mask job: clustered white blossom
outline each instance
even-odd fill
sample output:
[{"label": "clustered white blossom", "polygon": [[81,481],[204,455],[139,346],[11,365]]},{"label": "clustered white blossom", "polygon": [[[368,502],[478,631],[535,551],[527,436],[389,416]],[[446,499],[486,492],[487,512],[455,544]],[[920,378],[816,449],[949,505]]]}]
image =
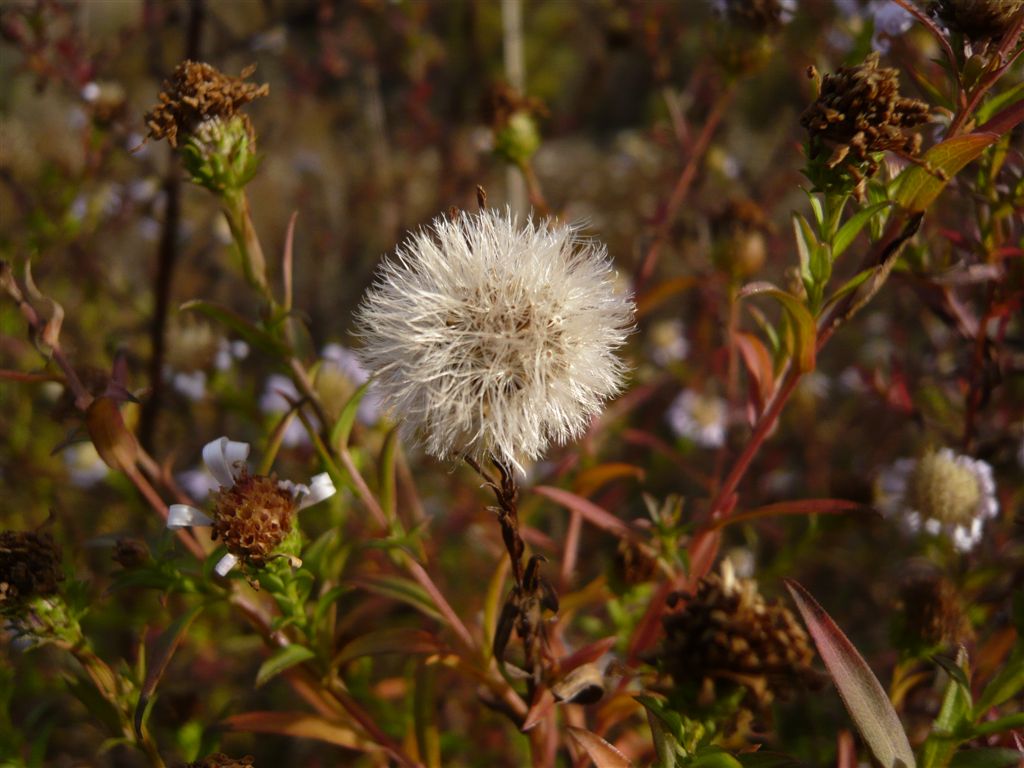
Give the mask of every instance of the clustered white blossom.
[{"label": "clustered white blossom", "polygon": [[708,448],[719,448],[725,444],[727,421],[727,407],[725,401],[715,396],[699,393],[691,389],[686,389],[679,394],[668,409],[667,418],[670,426],[677,435],[693,441],[700,446]]},{"label": "clustered white blossom", "polygon": [[959,551],[970,551],[980,540],[985,519],[997,516],[998,508],[992,469],[986,462],[963,455],[958,455],[948,448],[929,452],[917,459],[901,459],[881,472],[876,483],[877,505],[886,516],[897,516],[912,533],[922,529],[933,535],[946,534]]},{"label": "clustered white blossom", "polygon": [[551,442],[563,443],[580,435],[607,399],[620,390],[625,368],[615,353],[632,329],[633,302],[613,288],[614,273],[603,245],[580,237],[577,229],[557,222],[521,222],[509,212],[491,210],[440,218],[414,235],[381,265],[376,284],[369,290],[358,311],[359,335],[363,338],[362,361],[376,378],[382,403],[403,422],[404,436],[421,435],[428,453],[442,459],[467,455],[479,460],[492,458],[522,470],[521,460],[538,458]]}]

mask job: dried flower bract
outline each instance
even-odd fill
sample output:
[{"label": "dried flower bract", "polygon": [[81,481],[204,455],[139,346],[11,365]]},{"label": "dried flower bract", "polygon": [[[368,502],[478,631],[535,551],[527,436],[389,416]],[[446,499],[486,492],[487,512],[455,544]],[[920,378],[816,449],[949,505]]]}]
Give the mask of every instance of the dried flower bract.
[{"label": "dried flower bract", "polygon": [[239,113],[240,108],[254,100],[269,94],[269,86],[244,82],[256,70],[253,65],[244,69],[238,78],[225,75],[209,64],[187,60],[179,64],[159,95],[159,103],[145,115],[149,138],[166,139],[174,147],[178,146],[178,134],[192,134],[203,122],[214,119],[226,120],[239,115],[243,121],[250,139],[255,138],[248,116]]},{"label": "dried flower bract", "polygon": [[57,592],[58,586],[64,577],[61,567],[60,552],[52,535],[47,532],[5,531],[0,534],[0,614],[15,611],[27,601],[35,597],[45,597]]},{"label": "dried flower bract", "polygon": [[484,462],[492,458],[519,468],[521,459],[539,457],[551,441],[562,443],[579,436],[602,406],[621,386],[624,367],[615,354],[631,330],[633,303],[613,288],[614,275],[603,245],[581,238],[575,228],[552,222],[522,224],[510,214],[489,210],[439,219],[412,237],[381,266],[377,283],[370,289],[357,312],[366,367],[377,377],[382,402],[404,421],[405,436],[422,435],[429,453],[442,459],[466,455]]},{"label": "dried flower bract", "polygon": [[792,613],[784,605],[766,602],[753,579],[736,579],[730,562],[725,560],[720,574],[712,574],[701,580],[694,595],[688,597],[684,609],[667,615],[663,621],[666,633],[663,666],[677,684],[704,693],[714,690],[715,683],[745,687],[744,705],[752,711],[763,711],[776,695],[793,691],[800,683],[816,680],[811,665],[813,655],[807,635]]},{"label": "dried flower bract", "polygon": [[878,168],[871,154],[889,150],[911,158],[920,153],[922,137],[909,129],[929,121],[929,107],[925,102],[899,95],[898,70],[879,66],[879,55],[874,51],[862,64],[852,67],[842,67],[834,74],[824,75],[819,96],[802,114],[801,123],[809,132],[814,159],[820,159],[825,152],[832,151],[825,165],[829,169],[835,168],[846,160],[865,165],[869,176]]}]

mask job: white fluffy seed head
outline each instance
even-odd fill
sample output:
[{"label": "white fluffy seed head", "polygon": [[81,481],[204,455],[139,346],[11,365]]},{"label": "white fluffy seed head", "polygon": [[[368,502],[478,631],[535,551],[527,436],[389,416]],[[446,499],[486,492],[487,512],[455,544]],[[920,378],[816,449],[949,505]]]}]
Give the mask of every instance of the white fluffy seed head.
[{"label": "white fluffy seed head", "polygon": [[634,304],[613,288],[614,273],[603,245],[580,237],[574,228],[554,222],[520,224],[512,214],[491,209],[474,214],[460,213],[453,219],[441,217],[411,237],[381,264],[375,285],[368,291],[357,313],[358,332],[364,343],[360,358],[377,379],[380,396],[395,417],[402,419],[405,437],[421,436],[428,453],[443,459],[468,455],[480,461],[492,457],[518,468],[523,458],[537,459],[551,442],[561,443],[579,437],[605,400],[619,392],[625,368],[615,353],[632,330]]}]

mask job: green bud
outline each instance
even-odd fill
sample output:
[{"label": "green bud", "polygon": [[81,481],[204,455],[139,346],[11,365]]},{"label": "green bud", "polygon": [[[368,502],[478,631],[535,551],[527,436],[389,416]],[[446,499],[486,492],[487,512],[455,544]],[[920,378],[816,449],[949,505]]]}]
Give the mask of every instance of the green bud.
[{"label": "green bud", "polygon": [[191,133],[187,136],[181,146],[183,164],[193,182],[208,189],[216,194],[241,190],[257,171],[259,161],[247,122],[240,114],[226,119],[218,117],[207,118]]},{"label": "green bud", "polygon": [[519,166],[527,163],[540,146],[541,138],[535,120],[529,112],[520,109],[511,115],[503,127],[496,131],[494,152],[509,163]]}]

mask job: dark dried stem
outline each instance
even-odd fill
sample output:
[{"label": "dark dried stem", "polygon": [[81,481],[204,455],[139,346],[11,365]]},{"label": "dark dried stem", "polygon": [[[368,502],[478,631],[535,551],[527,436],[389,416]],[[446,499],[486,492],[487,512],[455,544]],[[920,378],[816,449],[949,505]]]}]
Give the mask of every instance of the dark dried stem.
[{"label": "dark dried stem", "polygon": [[523,557],[525,550],[525,545],[520,535],[517,503],[518,489],[513,470],[495,457],[490,460],[499,473],[499,478],[495,479],[481,467],[475,459],[467,455],[464,460],[484,479],[485,483],[494,493],[498,506],[491,508],[497,515],[502,532],[502,537],[512,566],[514,581],[517,587],[523,587],[524,577]]},{"label": "dark dried stem", "polygon": [[[151,350],[148,375],[150,384],[150,393],[142,408],[138,432],[139,443],[148,450],[152,449],[164,393],[163,370],[166,347],[166,328],[175,269],[178,256],[178,244],[180,225],[180,200],[181,178],[177,153],[170,148],[167,168],[163,185],[166,201],[165,216],[158,249],[156,273],[154,279],[154,311],[150,329],[150,344]],[[186,31],[186,59],[199,60],[202,29],[205,16],[204,0],[190,0]],[[155,57],[151,63],[156,67],[160,66],[160,57]]]}]

